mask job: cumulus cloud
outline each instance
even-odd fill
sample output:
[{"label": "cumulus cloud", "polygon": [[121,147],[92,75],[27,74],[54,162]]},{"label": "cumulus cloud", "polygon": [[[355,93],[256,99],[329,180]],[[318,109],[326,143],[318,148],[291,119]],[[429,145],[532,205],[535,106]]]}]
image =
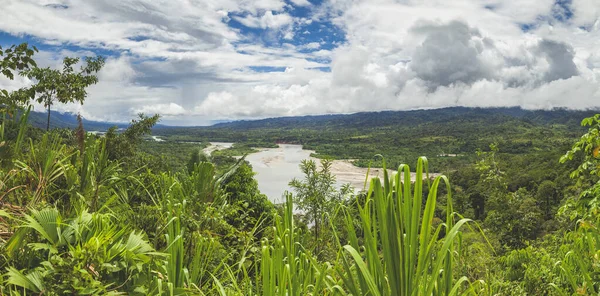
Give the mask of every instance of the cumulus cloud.
[{"label": "cumulus cloud", "polygon": [[132,111],[136,113],[153,114],[158,114],[166,116],[170,116],[183,115],[188,112],[181,106],[177,104],[173,103],[168,104],[160,104],[148,105],[140,107],[133,108]]},{"label": "cumulus cloud", "polygon": [[454,21],[450,23],[442,25],[434,25],[420,26],[414,29],[417,32],[426,34],[426,38],[421,45],[417,46],[415,53],[409,67],[417,74],[417,76],[435,88],[439,86],[448,86],[455,83],[462,83],[471,84],[477,81],[491,78],[493,74],[482,55],[484,48],[481,36],[477,30],[468,27],[465,23]]},{"label": "cumulus cloud", "polygon": [[[374,39],[386,34],[376,31],[363,33],[362,28],[356,28],[350,42],[331,52],[331,73],[296,83],[279,83],[261,86],[264,92],[258,92],[252,87],[234,90],[226,93],[213,93],[194,111],[207,115],[217,113],[222,117],[233,118],[250,118],[289,115],[428,108],[455,106],[490,107],[520,106],[532,109],[546,109],[558,107],[577,109],[600,107],[600,96],[598,56],[591,54],[582,55],[586,59],[580,61],[575,47],[569,44],[569,40],[554,41],[544,34],[537,35],[523,32],[501,38],[491,34],[492,30],[482,30],[463,20],[438,21],[421,18],[402,29],[404,40],[397,41],[383,40],[376,47]],[[588,67],[588,75],[584,77],[578,67],[578,63]],[[236,106],[232,110],[225,106]],[[316,103],[299,104],[312,101]]]},{"label": "cumulus cloud", "polygon": [[248,15],[244,17],[233,17],[238,21],[244,25],[248,27],[259,28],[268,29],[266,28],[276,29],[281,27],[286,26],[291,24],[293,20],[290,15],[285,13],[275,14],[271,11],[266,11],[261,17],[257,17],[252,15]]},{"label": "cumulus cloud", "polygon": [[599,23],[598,18],[600,14],[600,7],[597,1],[593,0],[573,0],[571,4],[573,10],[574,18],[573,16],[574,21],[577,25],[582,26],[590,27],[595,25]]},{"label": "cumulus cloud", "polygon": [[[71,105],[62,108],[82,112],[93,118],[113,121],[127,120],[137,112],[164,114],[166,123],[193,124],[212,119],[259,118],[277,116],[443,107],[450,106],[522,106],[526,108],[544,108],[563,107],[578,109],[600,107],[600,43],[600,10],[595,0],[577,0],[558,6],[554,0],[473,0],[453,1],[431,0],[335,0],[312,3],[306,0],[222,0],[218,1],[84,0],[7,0],[3,7],[0,30],[16,36],[30,35],[57,50],[41,52],[38,57],[43,65],[57,66],[64,55],[92,55],[100,50],[110,52],[107,64],[100,74],[100,83],[91,87],[84,107]],[[14,81],[0,80],[0,88],[16,88],[28,82],[20,78]],[[334,33],[344,36],[333,42],[325,42]],[[65,46],[77,48],[65,52]]]},{"label": "cumulus cloud", "polygon": [[297,6],[311,6],[311,3],[307,0],[291,0],[292,3]]},{"label": "cumulus cloud", "polygon": [[549,68],[544,78],[548,81],[552,81],[560,79],[567,79],[579,74],[577,67],[573,61],[574,57],[573,49],[570,45],[560,42],[544,39],[539,44],[539,49],[546,58],[549,65]]},{"label": "cumulus cloud", "polygon": [[9,79],[6,77],[2,75],[0,75],[0,89],[3,89],[9,91],[9,92],[17,90],[22,87],[30,84],[31,82],[30,80],[24,77],[19,76],[15,76],[13,80]]},{"label": "cumulus cloud", "polygon": [[549,15],[554,7],[555,0],[527,0],[515,1],[493,0],[486,0],[479,2],[487,9],[501,15],[509,17],[516,22],[525,24],[530,23],[540,16]]},{"label": "cumulus cloud", "polygon": [[317,42],[311,42],[306,44],[302,46],[301,47],[301,48],[308,49],[317,49],[321,47],[321,44]]}]

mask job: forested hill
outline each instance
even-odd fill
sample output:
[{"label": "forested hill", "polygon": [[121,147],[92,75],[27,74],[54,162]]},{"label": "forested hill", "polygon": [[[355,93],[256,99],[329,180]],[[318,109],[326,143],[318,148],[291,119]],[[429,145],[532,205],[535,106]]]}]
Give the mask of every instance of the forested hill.
[{"label": "forested hill", "polygon": [[[57,111],[51,111],[51,115],[50,126],[52,129],[57,128],[63,128],[74,129],[78,127],[77,114],[66,112],[62,113]],[[82,117],[82,122],[86,131],[105,131],[114,126],[121,128],[127,128],[130,123],[98,121],[89,120]],[[32,126],[44,129],[46,128],[47,120],[47,112],[40,112],[32,111],[29,116],[28,121]],[[160,124],[155,126],[157,128],[166,127]]]},{"label": "forested hill", "polygon": [[[78,127],[77,115],[69,112],[61,113],[56,111],[52,111],[50,124],[51,128],[66,128],[73,129]],[[109,128],[116,125],[123,128],[127,127],[127,124],[120,123],[104,122],[88,120],[83,117],[82,122],[86,130],[91,131],[105,131]],[[31,111],[28,120],[31,125],[37,127],[45,129],[47,122],[47,112],[41,112]]]},{"label": "forested hill", "polygon": [[[440,123],[457,120],[478,121],[482,120],[490,124],[503,122],[507,120],[517,118],[529,123],[546,124],[565,124],[571,126],[579,126],[580,119],[593,115],[598,111],[574,111],[559,109],[550,111],[540,110],[525,110],[518,107],[508,108],[482,108],[451,107],[447,108],[423,110],[399,111],[365,112],[348,114],[283,117],[258,120],[247,120],[219,123],[209,127],[182,127],[159,125],[155,126],[154,130],[169,129],[173,130],[184,129],[207,129],[220,128],[240,130],[251,129],[277,128],[292,129],[311,129],[359,128],[382,127],[399,125],[408,126],[416,126],[426,123]],[[63,113],[52,111],[51,116],[51,128],[76,128],[78,124],[75,114],[67,112]],[[122,123],[95,121],[82,118],[86,130],[104,131],[115,125],[125,129],[129,124]],[[45,128],[48,113],[32,111],[29,118],[29,123],[36,127]]]},{"label": "forested hill", "polygon": [[350,114],[305,116],[271,118],[259,120],[245,120],[216,124],[211,128],[242,129],[284,128],[303,129],[326,128],[330,129],[339,127],[350,128],[359,128],[380,127],[400,125],[405,126],[416,126],[426,123],[440,123],[457,120],[476,121],[482,120],[490,124],[499,123],[511,119],[517,118],[529,123],[544,124],[552,123],[579,126],[581,119],[597,113],[597,111],[574,111],[562,109],[548,110],[525,110],[518,107],[506,108],[482,108],[450,107],[449,108],[422,110],[400,111],[365,112]]},{"label": "forested hill", "polygon": [[[213,141],[234,142],[251,147],[272,147],[277,143],[302,144],[305,149],[315,150],[317,156],[339,159],[356,159],[355,164],[367,167],[374,155],[381,154],[393,166],[410,161],[419,156],[427,156],[437,165],[436,169],[451,168],[472,162],[477,150],[488,150],[491,143],[496,143],[502,152],[517,155],[533,155],[537,153],[551,153],[543,157],[555,160],[586,130],[580,126],[582,119],[593,115],[594,111],[570,111],[566,110],[538,111],[524,110],[520,108],[475,108],[454,107],[443,109],[375,112],[344,115],[330,115],[275,118],[251,121],[239,121],[219,124],[208,127],[183,127],[155,128],[153,133],[174,141]],[[448,158],[443,155],[460,155],[465,156]]]}]

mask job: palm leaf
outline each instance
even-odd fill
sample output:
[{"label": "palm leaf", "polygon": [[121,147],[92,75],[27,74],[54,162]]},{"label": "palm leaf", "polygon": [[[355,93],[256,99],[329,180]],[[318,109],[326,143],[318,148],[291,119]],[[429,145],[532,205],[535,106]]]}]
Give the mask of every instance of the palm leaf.
[{"label": "palm leaf", "polygon": [[5,276],[9,277],[6,282],[11,285],[18,286],[36,293],[39,293],[44,290],[44,284],[43,286],[42,276],[41,272],[37,271],[33,271],[26,275],[25,275],[14,267],[9,267]]}]

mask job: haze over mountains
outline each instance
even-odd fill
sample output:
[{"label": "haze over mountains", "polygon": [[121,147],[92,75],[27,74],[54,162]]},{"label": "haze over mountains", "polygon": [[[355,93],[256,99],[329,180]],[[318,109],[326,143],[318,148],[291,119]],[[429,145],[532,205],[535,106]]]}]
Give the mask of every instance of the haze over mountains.
[{"label": "haze over mountains", "polygon": [[[51,111],[51,120],[50,124],[51,128],[66,128],[73,129],[78,127],[77,115],[72,113],[66,112]],[[104,131],[111,127],[116,125],[119,127],[126,127],[128,124],[121,123],[117,123],[105,122],[89,120],[82,118],[82,122],[86,130],[91,131]],[[33,126],[45,129],[46,128],[47,114],[46,112],[40,112],[32,111],[29,116],[29,121]]]},{"label": "haze over mountains", "polygon": [[[595,114],[598,110],[577,111],[564,109],[544,110],[526,110],[519,107],[503,108],[487,108],[447,107],[449,108],[403,111],[362,112],[350,114],[337,114],[306,116],[276,117],[256,120],[220,121],[214,121],[210,128],[239,130],[265,128],[306,128],[310,129],[321,128],[334,129],[338,127],[368,127],[401,125],[406,126],[414,126],[428,122],[442,123],[448,120],[462,119],[469,121],[485,118],[486,122],[493,123],[494,118],[504,118],[509,117],[520,118],[524,120],[541,124],[553,123],[579,126],[580,119]],[[57,128],[76,128],[78,124],[75,114],[52,111],[51,118],[51,126]],[[103,131],[115,125],[121,128],[127,127],[129,123],[117,122],[105,122],[83,119],[83,123],[86,130],[94,130]],[[30,114],[29,120],[35,127],[45,128],[47,112],[34,112]],[[195,128],[204,128],[199,126],[179,126],[163,124],[158,124],[153,130],[161,130]]]}]

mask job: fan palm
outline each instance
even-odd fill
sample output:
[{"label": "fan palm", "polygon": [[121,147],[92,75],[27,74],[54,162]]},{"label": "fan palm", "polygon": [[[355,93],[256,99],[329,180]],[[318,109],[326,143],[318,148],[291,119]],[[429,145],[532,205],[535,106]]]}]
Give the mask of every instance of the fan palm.
[{"label": "fan palm", "polygon": [[[164,256],[155,251],[142,234],[134,231],[130,232],[124,227],[116,223],[114,217],[106,214],[90,213],[85,211],[71,219],[64,219],[56,208],[48,208],[40,210],[31,210],[31,214],[25,215],[21,225],[5,246],[13,264],[5,275],[11,288],[39,293],[43,291],[58,294],[72,293],[81,294],[103,294],[138,290],[146,288],[152,284],[148,277],[153,259]],[[18,269],[19,255],[29,256],[28,261],[30,265],[27,272],[23,272]]]}]

